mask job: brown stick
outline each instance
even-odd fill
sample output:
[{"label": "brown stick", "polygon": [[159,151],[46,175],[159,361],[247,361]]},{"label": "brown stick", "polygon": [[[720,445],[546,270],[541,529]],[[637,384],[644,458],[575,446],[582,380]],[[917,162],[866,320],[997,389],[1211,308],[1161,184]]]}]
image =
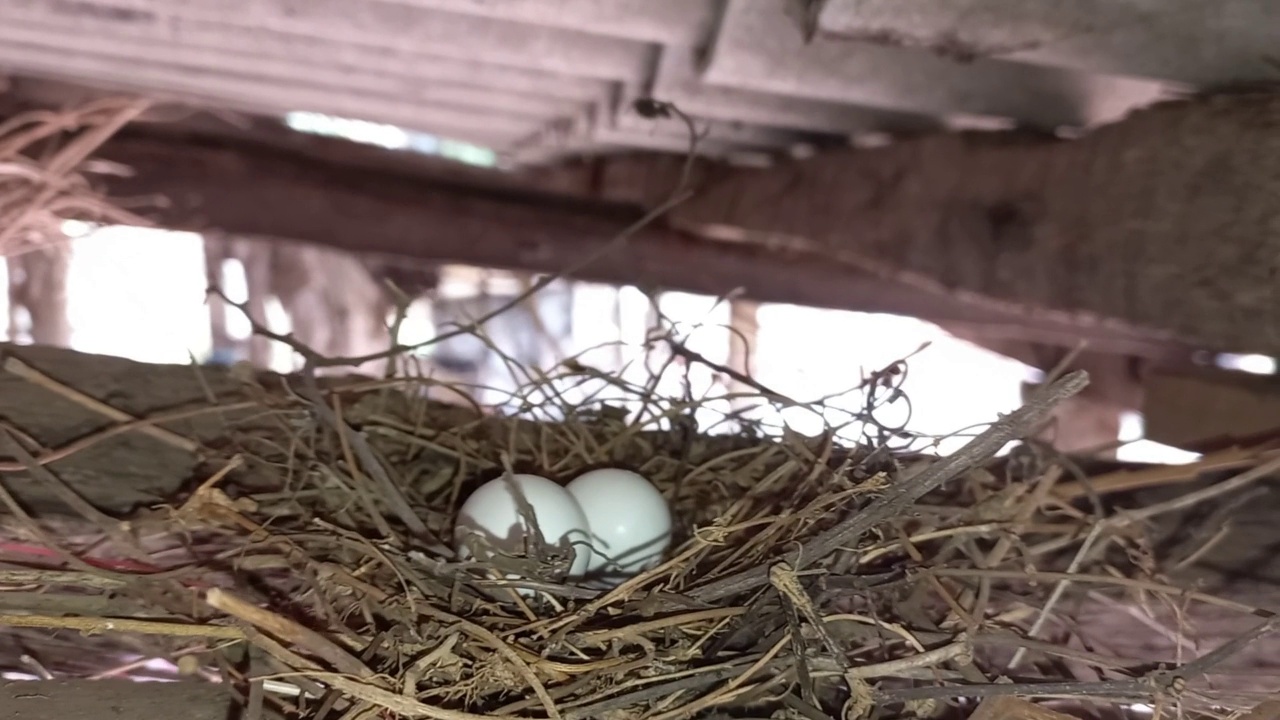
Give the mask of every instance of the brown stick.
[{"label": "brown stick", "polygon": [[286,648],[263,633],[250,629],[247,636],[252,643],[294,670],[325,683],[355,698],[386,708],[396,715],[409,718],[429,718],[433,720],[486,720],[496,717],[514,717],[502,716],[480,715],[427,705],[415,699],[396,694],[376,685],[335,673],[323,672],[319,666]]},{"label": "brown stick", "polygon": [[0,615],[0,627],[21,627],[77,630],[83,633],[105,632],[109,631],[138,634],[195,637],[234,640],[244,639],[243,631],[236,627],[203,624],[199,625],[171,622],[141,620],[125,618],[90,617],[73,617],[15,614]]},{"label": "brown stick", "polygon": [[[1042,388],[1022,407],[997,421],[956,452],[939,460],[912,478],[895,484],[868,506],[786,556],[785,560],[798,570],[803,562],[811,562],[824,558],[841,547],[853,545],[867,532],[886,520],[899,515],[923,496],[991,458],[1008,442],[1024,435],[1045,419],[1056,405],[1080,392],[1088,383],[1088,374],[1078,369],[1049,386]],[[769,581],[767,565],[740,572],[692,591],[688,594],[697,601],[711,602],[766,585]]]},{"label": "brown stick", "polygon": [[297,623],[293,620],[251,604],[219,588],[213,588],[206,593],[205,602],[215,608],[266,632],[312,652],[325,660],[342,673],[366,680],[373,678],[375,674],[363,663],[339,646],[318,633]]}]

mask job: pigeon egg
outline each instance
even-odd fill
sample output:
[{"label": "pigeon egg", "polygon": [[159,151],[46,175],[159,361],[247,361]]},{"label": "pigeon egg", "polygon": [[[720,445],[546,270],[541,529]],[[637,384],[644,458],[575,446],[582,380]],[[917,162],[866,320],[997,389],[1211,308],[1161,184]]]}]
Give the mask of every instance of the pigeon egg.
[{"label": "pigeon egg", "polygon": [[611,468],[590,471],[578,477],[566,486],[582,509],[589,523],[592,549],[586,575],[590,578],[612,586],[657,565],[670,544],[673,522],[669,506],[659,491],[645,477],[627,470]]},{"label": "pigeon egg", "polygon": [[[468,544],[467,539],[476,536],[475,550],[482,553],[485,544],[498,554],[519,557],[527,556],[526,543],[533,541],[533,528],[528,525],[520,510],[522,498],[527,504],[547,545],[555,546],[564,538],[573,544],[574,555],[568,574],[568,578],[581,578],[587,571],[591,557],[587,546],[589,525],[583,510],[573,496],[563,487],[546,478],[529,474],[514,474],[500,477],[486,483],[473,492],[460,508],[454,530],[454,546],[461,560],[470,560],[472,549]],[[527,597],[534,592],[520,587],[519,592]]]}]

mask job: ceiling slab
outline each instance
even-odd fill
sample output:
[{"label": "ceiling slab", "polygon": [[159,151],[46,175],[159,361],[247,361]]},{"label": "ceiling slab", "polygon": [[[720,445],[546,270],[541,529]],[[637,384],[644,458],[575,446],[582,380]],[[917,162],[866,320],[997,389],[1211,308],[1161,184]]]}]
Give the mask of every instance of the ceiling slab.
[{"label": "ceiling slab", "polygon": [[692,131],[701,140],[712,140],[750,147],[776,147],[783,148],[806,139],[806,134],[792,129],[784,129],[751,124],[733,120],[713,120],[697,116],[689,117],[687,121],[677,115],[669,117],[645,117],[634,109],[632,99],[628,99],[614,114],[613,129],[636,134],[666,135],[677,139],[682,146],[689,147]]},{"label": "ceiling slab", "polygon": [[936,126],[937,122],[927,116],[874,109],[839,103],[790,97],[705,84],[702,80],[698,64],[697,50],[689,46],[667,45],[662,50],[652,88],[652,96],[660,100],[674,103],[683,113],[702,118],[847,135],[873,131],[921,129]]},{"label": "ceiling slab", "polygon": [[121,92],[145,91],[167,100],[180,100],[211,109],[223,108],[257,114],[283,115],[290,112],[302,110],[363,119],[473,142],[508,142],[538,131],[546,120],[493,113],[477,114],[473,109],[452,107],[439,103],[417,106],[382,97],[349,92],[336,93],[329,89],[243,76],[188,70],[180,71],[138,63],[132,63],[84,54],[74,54],[12,43],[0,43],[0,66],[59,79],[90,81],[99,86]]},{"label": "ceiling slab", "polygon": [[58,0],[6,0],[5,16],[53,21],[79,32],[92,28],[92,21],[107,21],[120,25],[152,26],[170,33],[172,41],[183,40],[173,21],[182,18],[202,20],[222,27],[220,44],[230,51],[253,50],[251,37],[241,34],[242,29],[259,28],[313,38],[409,50],[430,49],[431,53],[464,61],[487,62],[600,79],[637,81],[646,76],[651,50],[647,44],[558,29],[417,8],[389,2],[348,2],[344,0],[311,0],[294,4],[276,0],[131,0],[131,13],[107,15],[82,11],[93,3],[69,3]]},{"label": "ceiling slab", "polygon": [[[75,55],[93,59],[105,70],[144,69],[166,79],[165,90],[191,90],[190,84],[215,78],[222,87],[240,77],[249,78],[256,83],[280,83],[283,100],[289,100],[293,88],[345,93],[350,88],[360,88],[360,96],[376,98],[383,105],[401,105],[407,112],[424,104],[441,104],[541,120],[575,112],[585,102],[534,93],[497,90],[464,82],[461,78],[426,80],[407,73],[398,74],[340,67],[308,73],[299,83],[299,64],[303,58],[290,59],[248,54],[227,54],[215,48],[163,41],[130,44],[112,36],[92,35],[78,43]],[[60,46],[63,38],[56,29],[10,23],[0,25],[0,62],[17,70],[46,66],[42,61],[24,62],[27,57],[47,58],[49,53],[66,55]],[[599,91],[596,99],[605,100],[606,93]],[[233,97],[238,92],[232,86],[228,90]],[[299,105],[297,109],[312,109]]]},{"label": "ceiling slab", "polygon": [[835,37],[917,48],[953,57],[993,57],[1099,73],[1136,76],[1197,86],[1207,86],[1246,81],[1280,80],[1280,6],[1271,0],[1059,0],[827,0],[818,17],[818,32]]},{"label": "ceiling slab", "polygon": [[717,18],[720,0],[499,0],[400,0],[403,4],[543,26],[577,30],[605,36],[665,44],[697,44],[711,31]]},{"label": "ceiling slab", "polygon": [[234,47],[226,46],[227,27],[222,24],[176,17],[166,23],[115,23],[98,18],[82,18],[74,21],[58,20],[46,14],[19,12],[9,8],[0,10],[0,26],[13,40],[67,47],[68,33],[76,33],[74,47],[103,52],[113,52],[151,60],[157,64],[217,64],[228,70],[239,70],[262,61],[284,66],[297,78],[328,78],[335,82],[344,81],[347,73],[376,74],[403,81],[430,84],[444,82],[465,83],[476,88],[541,95],[553,99],[594,102],[606,98],[611,82],[497,64],[462,61],[429,53],[431,48],[401,49],[351,42],[338,42],[256,28],[237,28],[238,44]]},{"label": "ceiling slab", "polygon": [[[713,84],[780,94],[934,114],[959,113],[1012,118],[1026,124],[1046,127],[1077,126],[1113,120],[1159,96],[1164,89],[1156,83],[992,60],[980,60],[963,64],[918,50],[819,39],[807,44],[785,12],[786,0],[761,0],[757,2],[728,4],[703,80]],[[791,32],[778,32],[784,26]]]},{"label": "ceiling slab", "polygon": [[594,157],[638,150],[669,154],[674,156],[685,155],[692,149],[700,156],[714,159],[727,160],[739,165],[768,165],[773,156],[765,152],[710,138],[702,139],[692,145],[688,138],[665,133],[641,132],[600,127],[592,133],[589,140],[578,137],[567,137],[560,140],[533,144],[524,144],[504,156],[505,161],[518,165],[551,165],[574,157]]},{"label": "ceiling slab", "polygon": [[[499,153],[544,159],[653,148],[681,153],[689,147],[687,129],[677,123],[639,124],[628,114],[635,98],[650,96],[667,101],[711,128],[697,150],[720,157],[765,152],[786,156],[798,140],[812,147],[892,142],[935,129],[1000,129],[1022,126],[1057,132],[1106,123],[1186,87],[1183,81],[1256,80],[1275,64],[1263,51],[1280,43],[1278,24],[1266,14],[1276,0],[834,0],[819,5],[817,40],[807,44],[800,24],[786,12],[797,0],[153,0],[4,0],[0,2],[0,73],[196,101],[203,106],[271,116],[301,108],[469,139],[484,137]],[[976,43],[1004,47],[1016,41],[1023,44],[996,58],[970,58],[955,50]],[[1062,42],[1041,42],[1051,30]]]}]

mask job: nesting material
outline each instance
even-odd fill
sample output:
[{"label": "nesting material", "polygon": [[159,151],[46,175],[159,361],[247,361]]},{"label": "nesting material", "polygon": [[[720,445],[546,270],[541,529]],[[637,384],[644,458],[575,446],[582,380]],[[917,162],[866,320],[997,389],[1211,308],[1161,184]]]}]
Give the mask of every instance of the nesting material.
[{"label": "nesting material", "polygon": [[19,114],[0,122],[0,257],[14,256],[63,238],[61,227],[67,218],[105,223],[147,225],[146,221],[109,202],[93,189],[85,174],[90,156],[125,125],[137,119],[149,106],[149,102],[133,98],[106,98],[66,111],[32,111]]},{"label": "nesting material", "polygon": [[[183,676],[227,684],[258,718],[420,717],[459,720],[483,717],[593,719],[930,717],[974,707],[956,699],[1009,695],[1071,702],[1075,708],[1135,704],[1211,713],[1252,704],[1204,681],[1232,652],[1132,658],[1083,644],[1069,614],[1090,592],[1135,612],[1207,602],[1245,617],[1263,611],[1170,586],[1139,560],[1133,527],[1121,516],[1100,515],[1055,490],[1065,467],[1050,453],[1021,454],[1018,464],[992,462],[993,453],[1044,418],[1053,404],[1083,387],[1084,377],[1071,374],[943,460],[833,442],[832,437],[768,436],[745,422],[736,434],[700,435],[683,422],[696,400],[661,398],[631,387],[645,412],[637,418],[609,406],[561,407],[566,419],[538,423],[420,401],[423,379],[246,378],[241,393],[189,412],[223,413],[226,435],[203,445],[206,465],[189,493],[120,523],[82,507],[82,520],[10,516],[0,587],[38,597],[38,603],[0,615],[6,639],[31,662],[12,660],[30,676]],[[669,502],[674,520],[672,546],[657,565],[604,592],[567,581],[554,552],[463,561],[449,547],[458,509],[474,488],[505,473],[535,473],[561,484],[598,467],[630,468],[651,480]],[[58,449],[11,445],[14,461],[49,483],[58,483],[55,464],[41,471],[41,458]],[[567,382],[592,372],[575,363],[552,375]]]}]

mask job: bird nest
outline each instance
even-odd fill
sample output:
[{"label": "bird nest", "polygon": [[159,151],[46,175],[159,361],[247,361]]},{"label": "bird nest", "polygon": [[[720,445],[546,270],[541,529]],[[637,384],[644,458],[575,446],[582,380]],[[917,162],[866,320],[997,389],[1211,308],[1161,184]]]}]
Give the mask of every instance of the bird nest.
[{"label": "bird nest", "polygon": [[[707,435],[683,420],[703,401],[655,396],[650,387],[624,385],[631,397],[558,406],[556,420],[538,420],[427,401],[422,378],[318,378],[310,370],[299,376],[241,376],[240,392],[203,406],[108,427],[107,434],[145,431],[178,446],[193,444],[154,423],[188,414],[217,413],[227,421],[220,439],[200,442],[205,468],[186,494],[120,522],[62,492],[81,519],[29,513],[11,499],[5,535],[28,548],[27,562],[0,568],[0,585],[38,598],[43,611],[4,614],[10,668],[35,676],[201,678],[233,688],[252,717],[325,718],[389,717],[618,719],[939,717],[959,713],[990,696],[1021,696],[1086,708],[1109,704],[1226,715],[1246,703],[1203,682],[1214,667],[1270,625],[1218,652],[1190,659],[1114,657],[1082,642],[1069,610],[1085,590],[1134,607],[1208,603],[1247,616],[1266,613],[1167,584],[1152,573],[1140,535],[1125,518],[1078,506],[1063,489],[1064,461],[1026,445],[1018,463],[991,460],[1006,443],[1032,431],[1057,403],[1083,388],[1083,374],[1066,375],[945,458],[894,450],[879,442],[840,443],[832,432],[814,436],[772,432],[738,418],[734,431]],[[489,562],[461,561],[447,543],[460,502],[480,483],[510,472],[532,472],[564,483],[582,471],[605,466],[635,469],[662,490],[676,518],[676,538],[660,564],[608,591],[566,583],[538,551]],[[10,443],[12,457],[37,480],[66,489],[31,441]],[[898,366],[863,384],[868,397],[894,391]],[[570,362],[535,384],[578,380],[592,371]]]}]

